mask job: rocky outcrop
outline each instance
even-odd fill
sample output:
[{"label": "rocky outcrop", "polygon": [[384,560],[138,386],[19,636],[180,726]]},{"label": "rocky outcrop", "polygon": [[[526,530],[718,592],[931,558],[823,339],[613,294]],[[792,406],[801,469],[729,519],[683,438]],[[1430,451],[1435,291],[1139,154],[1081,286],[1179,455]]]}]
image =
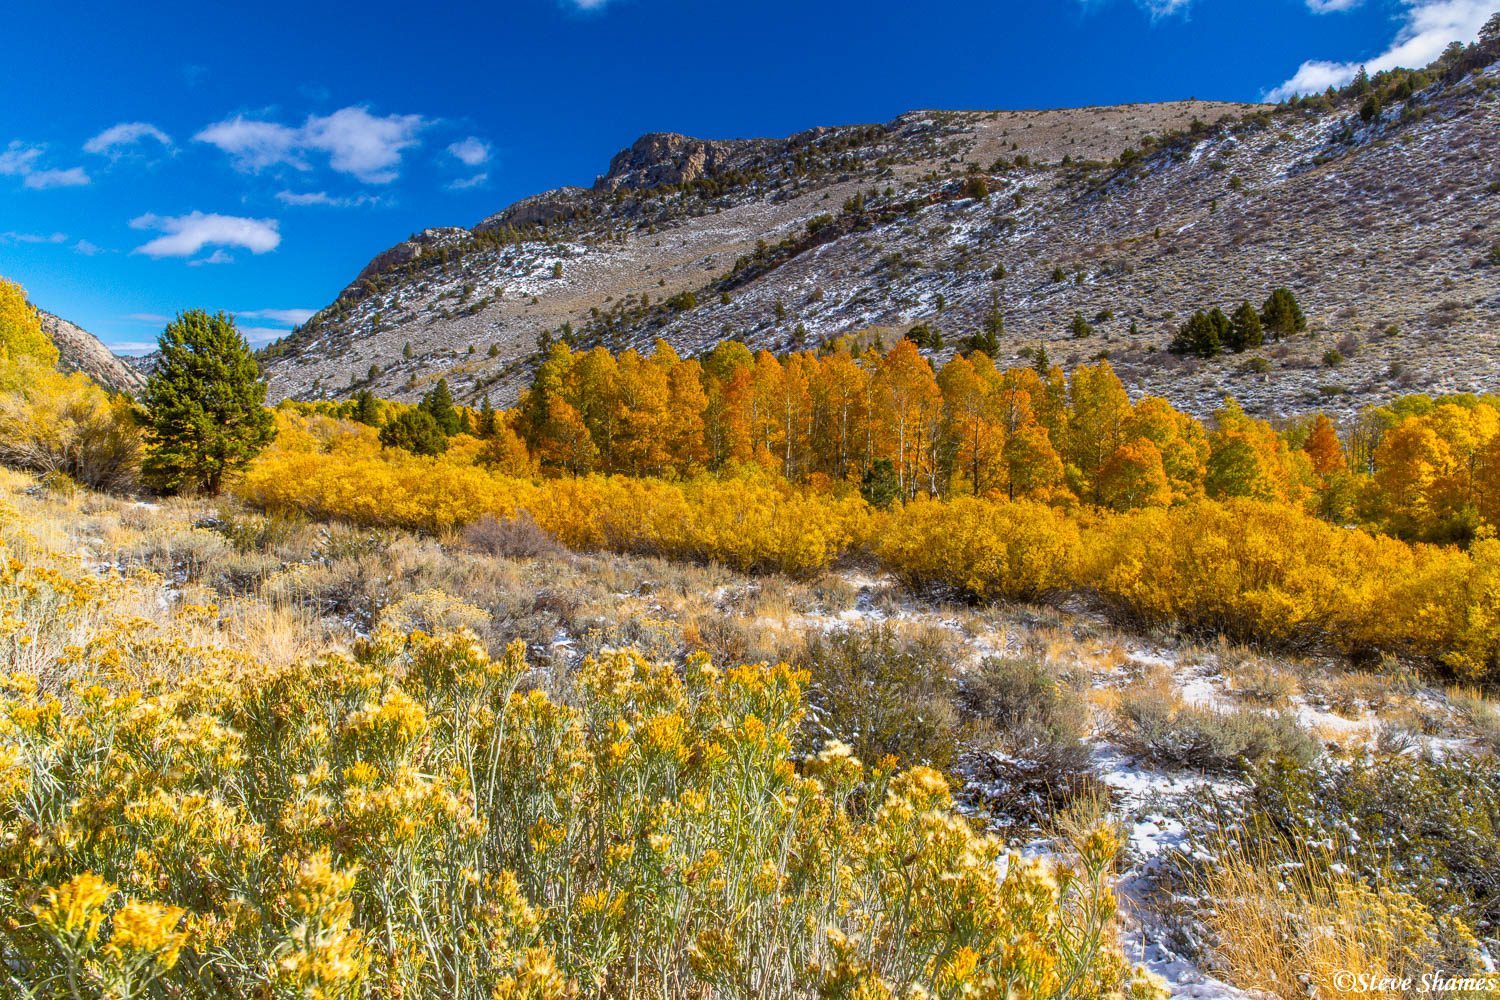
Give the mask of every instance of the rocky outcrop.
[{"label": "rocky outcrop", "polygon": [[68,372],[81,372],[110,391],[135,394],[145,387],[144,376],[106,348],[96,337],[76,325],[39,308],[38,313],[43,330],[52,340],[59,350],[59,368]]},{"label": "rocky outcrop", "polygon": [[358,297],[361,284],[367,279],[402,266],[426,253],[459,243],[468,238],[468,231],[461,227],[438,227],[427,229],[396,245],[376,255],[359,273],[355,280],[341,293],[340,298]]},{"label": "rocky outcrop", "polygon": [[674,133],[649,133],[642,136],[629,148],[618,153],[611,161],[608,172],[596,180],[594,190],[611,193],[622,188],[641,190],[686,183],[711,174],[750,144],[744,140],[715,141],[694,138]]},{"label": "rocky outcrop", "polygon": [[544,192],[521,200],[498,213],[491,215],[474,226],[473,231],[477,233],[508,226],[523,227],[531,225],[544,225],[560,218],[570,218],[587,199],[589,192],[583,188],[568,186]]}]

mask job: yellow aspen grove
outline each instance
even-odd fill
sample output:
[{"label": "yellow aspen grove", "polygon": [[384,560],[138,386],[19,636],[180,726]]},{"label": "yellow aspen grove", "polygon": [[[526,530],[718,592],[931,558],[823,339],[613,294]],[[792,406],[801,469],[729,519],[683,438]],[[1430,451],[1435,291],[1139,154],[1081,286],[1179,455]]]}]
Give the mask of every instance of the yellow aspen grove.
[{"label": "yellow aspen grove", "polygon": [[904,496],[913,497],[921,490],[935,495],[938,471],[934,466],[936,440],[941,428],[942,398],[931,366],[910,340],[902,340],[882,360],[875,379],[879,387],[877,419],[883,430],[878,456],[891,458],[896,466],[899,484]]},{"label": "yellow aspen grove", "polygon": [[1173,409],[1167,401],[1159,397],[1146,397],[1135,405],[1122,431],[1127,441],[1147,440],[1160,452],[1163,469],[1172,491],[1170,502],[1182,502],[1201,496],[1209,451],[1208,439],[1202,425],[1192,418]]},{"label": "yellow aspen grove", "polygon": [[982,495],[994,488],[1003,476],[1001,465],[1005,438],[1003,425],[998,418],[998,404],[995,396],[997,380],[992,363],[985,354],[976,352],[971,359],[955,357],[938,373],[938,383],[943,396],[945,421],[944,434],[952,453],[955,474],[967,482],[967,492]]},{"label": "yellow aspen grove", "polygon": [[867,408],[870,373],[845,350],[837,350],[820,359],[813,386],[814,404],[818,416],[813,447],[820,469],[834,481],[848,480],[863,472],[863,451],[860,446],[869,417]]},{"label": "yellow aspen grove", "polygon": [[1069,384],[1070,418],[1069,422],[1068,455],[1075,479],[1074,490],[1082,497],[1098,502],[1098,480],[1105,466],[1122,442],[1125,425],[1133,410],[1122,384],[1106,361],[1093,366],[1082,366],[1072,373]]}]

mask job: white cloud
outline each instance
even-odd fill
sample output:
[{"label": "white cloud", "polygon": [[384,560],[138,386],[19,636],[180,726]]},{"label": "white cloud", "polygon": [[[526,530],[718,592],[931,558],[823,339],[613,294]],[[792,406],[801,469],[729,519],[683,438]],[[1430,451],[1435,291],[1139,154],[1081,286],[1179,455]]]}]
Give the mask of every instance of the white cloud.
[{"label": "white cloud", "polygon": [[25,144],[19,141],[12,141],[0,155],[0,175],[19,176],[26,187],[36,189],[88,185],[91,179],[82,168],[37,170],[37,162],[45,151],[45,146]]},{"label": "white cloud", "polygon": [[[1136,6],[1150,14],[1152,21],[1158,20],[1188,9],[1194,0],[1134,0]],[[1086,12],[1091,8],[1102,6],[1107,0],[1079,0]],[[604,0],[592,6],[602,6]]]},{"label": "white cloud", "polygon": [[81,166],[67,169],[52,169],[26,173],[23,183],[26,187],[36,189],[46,189],[60,187],[84,186],[92,183],[90,178]]},{"label": "white cloud", "polygon": [[328,152],[332,169],[351,174],[368,183],[385,184],[396,179],[401,151],[417,144],[417,135],[427,123],[418,115],[373,116],[364,108],[348,107],[323,117],[310,117],[303,129],[306,144],[311,148]]},{"label": "white cloud", "polygon": [[573,6],[582,11],[591,11],[601,9],[610,1],[608,0],[569,0]]},{"label": "white cloud", "polygon": [[213,144],[233,158],[238,169],[251,172],[284,163],[302,170],[308,169],[308,164],[297,155],[300,138],[300,131],[272,122],[249,120],[239,115],[209,126],[195,135],[193,140]]},{"label": "white cloud", "polygon": [[0,155],[0,175],[23,176],[34,170],[34,162],[43,154],[43,147],[27,145],[19,141],[12,141]]},{"label": "white cloud", "polygon": [[451,144],[447,147],[447,151],[466,166],[476,167],[488,161],[491,155],[491,146],[473,135],[462,140]]},{"label": "white cloud", "polygon": [[287,189],[277,193],[276,198],[285,204],[295,206],[351,207],[374,206],[386,206],[394,203],[392,198],[364,193],[350,196],[333,196],[324,191],[308,192],[294,192]]},{"label": "white cloud", "polygon": [[1307,7],[1314,13],[1322,14],[1347,11],[1360,6],[1365,0],[1306,0]]},{"label": "white cloud", "polygon": [[110,340],[105,341],[106,345],[113,353],[120,355],[141,356],[158,350],[159,344],[155,341],[144,342],[140,341],[122,341]]},{"label": "white cloud", "polygon": [[489,176],[487,172],[482,172],[468,178],[453,181],[447,186],[452,190],[465,190],[477,187],[487,182]]},{"label": "white cloud", "polygon": [[294,192],[287,189],[277,193],[276,198],[285,204],[295,206],[350,207],[378,200],[366,195],[362,195],[351,197],[333,196],[324,191],[308,192]]},{"label": "white cloud", "polygon": [[169,150],[174,146],[169,136],[154,125],[144,122],[125,122],[114,125],[87,141],[82,148],[85,152],[115,156],[122,147],[132,146],[148,138],[153,139]]},{"label": "white cloud", "polygon": [[317,310],[309,309],[260,309],[262,310],[244,311],[235,314],[239,317],[265,319],[296,326],[303,324],[315,314]]},{"label": "white cloud", "polygon": [[94,256],[100,253],[104,252],[102,248],[85,239],[80,239],[74,244],[73,249],[75,252],[85,256]]},{"label": "white cloud", "polygon": [[1265,94],[1268,101],[1279,101],[1297,95],[1317,92],[1350,83],[1362,64],[1372,73],[1399,67],[1418,68],[1435,60],[1452,41],[1473,42],[1492,11],[1495,0],[1402,0],[1406,9],[1404,23],[1388,48],[1378,56],[1363,62],[1312,60],[1303,63],[1292,77]]},{"label": "white cloud", "polygon": [[367,183],[384,184],[397,179],[402,151],[418,144],[418,134],[429,123],[419,115],[373,116],[365,107],[346,107],[326,116],[309,116],[300,128],[238,116],[209,126],[194,136],[195,140],[215,145],[233,158],[238,169],[251,172],[283,164],[299,170],[309,170],[306,152],[327,153],[332,169],[354,176]]},{"label": "white cloud", "polygon": [[1193,0],[1139,0],[1137,1],[1151,13],[1153,20],[1169,16],[1181,10],[1186,10]]},{"label": "white cloud", "polygon": [[67,241],[67,236],[60,232],[49,234],[38,234],[9,231],[0,234],[0,240],[15,243],[42,244],[59,244]]},{"label": "white cloud", "polygon": [[227,264],[233,262],[234,258],[222,249],[216,249],[212,254],[205,258],[201,258],[196,260],[188,261],[188,266],[193,267],[208,265]]},{"label": "white cloud", "polygon": [[[148,213],[131,221],[131,228],[156,230],[164,234],[132,251],[154,257],[190,257],[206,246],[240,247],[259,254],[274,250],[280,243],[277,220],[244,218],[195,212],[177,217],[163,217]],[[206,263],[223,263],[233,258],[217,250],[212,256],[200,262]]]},{"label": "white cloud", "polygon": [[166,323],[171,321],[171,317],[165,315],[145,313],[136,313],[134,314],[128,314],[125,318],[130,320],[143,322],[156,323]]}]

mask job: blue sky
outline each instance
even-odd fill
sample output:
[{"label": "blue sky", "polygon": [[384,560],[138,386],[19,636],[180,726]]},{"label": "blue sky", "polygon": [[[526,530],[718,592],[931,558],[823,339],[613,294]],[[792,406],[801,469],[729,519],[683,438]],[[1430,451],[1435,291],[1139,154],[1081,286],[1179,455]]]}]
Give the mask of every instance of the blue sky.
[{"label": "blue sky", "polygon": [[332,299],[374,254],[425,226],[470,225],[521,197],[563,184],[590,184],[614,153],[645,131],[667,130],[714,138],[786,134],[815,125],[886,121],[911,108],[1029,108],[1197,98],[1245,101],[1345,81],[1357,65],[1424,65],[1455,37],[1471,41],[1497,0],[1028,0],[1017,2],[763,0],[755,5],[683,0],[496,0],[480,3],[157,2],[138,4],[17,0],[6,11],[7,55],[0,72],[0,275],[23,282],[36,303],[85,327],[122,352],[149,347],[169,314],[190,307],[229,310],[257,344],[276,337]]}]

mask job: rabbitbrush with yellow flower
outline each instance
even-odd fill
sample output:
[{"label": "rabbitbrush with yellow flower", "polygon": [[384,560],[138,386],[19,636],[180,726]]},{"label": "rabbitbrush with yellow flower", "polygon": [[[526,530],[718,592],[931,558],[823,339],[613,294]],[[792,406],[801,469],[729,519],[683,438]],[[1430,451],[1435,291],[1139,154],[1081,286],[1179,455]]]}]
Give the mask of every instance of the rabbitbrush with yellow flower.
[{"label": "rabbitbrush with yellow flower", "polygon": [[[810,760],[790,760],[790,734],[800,719],[805,675],[783,664],[716,668],[701,654],[680,670],[622,649],[588,660],[558,697],[529,688],[522,644],[493,660],[467,632],[435,637],[386,631],[352,651],[280,668],[191,641],[213,608],[187,608],[164,634],[101,619],[81,573],[27,545],[10,512],[2,512],[4,647],[13,666],[0,706],[0,994],[30,997],[422,997],[545,1000],[564,996],[956,998],[1157,997],[1160,984],[1129,967],[1115,944],[1110,866],[1118,845],[1105,829],[1080,839],[1068,860],[1011,860],[954,813],[946,781],[934,770],[865,766],[837,743]],[[108,578],[102,589],[140,585]]]}]

